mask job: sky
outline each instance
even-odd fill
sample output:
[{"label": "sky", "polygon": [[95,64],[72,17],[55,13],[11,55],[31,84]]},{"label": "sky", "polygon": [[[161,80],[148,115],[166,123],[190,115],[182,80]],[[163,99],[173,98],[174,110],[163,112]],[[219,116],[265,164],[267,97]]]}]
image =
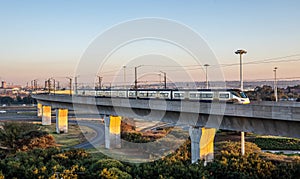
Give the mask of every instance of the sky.
[{"label": "sky", "polygon": [[[230,0],[181,1],[167,0],[162,1],[138,0],[86,1],[82,0],[66,1],[58,0],[34,1],[0,0],[0,80],[4,80],[10,83],[25,85],[36,78],[41,84],[48,78],[52,77],[67,83],[66,76],[73,76],[83,55],[89,46],[104,32],[118,24],[132,20],[152,17],[166,19],[182,24],[193,30],[204,40],[215,56],[220,66],[213,64],[209,67],[208,74],[215,74],[214,69],[221,70],[225,80],[239,80],[239,58],[234,52],[238,49],[245,49],[248,53],[243,56],[244,67],[243,71],[245,80],[272,80],[274,66],[278,67],[277,76],[283,79],[293,79],[300,76],[298,68],[300,63],[300,10],[300,1],[264,0],[265,1],[254,0],[250,1]],[[108,83],[112,80],[114,75],[121,76],[121,72],[108,74],[109,69],[121,69],[125,64],[127,67],[128,82],[133,79],[133,66],[138,64],[138,58],[134,59],[135,63],[130,66],[128,59],[120,58],[114,62],[119,64],[119,68],[107,63],[99,72],[103,77],[104,82]],[[176,52],[176,48],[159,48],[172,45],[168,44],[150,43],[144,41],[144,43],[131,44],[127,48],[127,53],[135,49],[139,50],[142,45],[146,47],[157,44],[156,48],[150,46],[149,48],[157,50],[162,49]],[[152,68],[141,67],[140,72],[145,76],[142,80],[149,80],[145,74],[156,75]],[[204,80],[203,67],[199,72],[192,71],[188,74],[195,79]],[[168,72],[170,76],[174,74],[172,80],[185,80],[175,76],[176,69],[168,69],[161,66],[161,70]],[[160,60],[154,60],[151,65],[159,65]],[[181,66],[187,66],[195,64],[181,62]],[[167,57],[163,60],[166,67],[169,63]],[[79,74],[79,80],[83,80],[84,74]],[[126,48],[119,50],[126,54]],[[250,62],[257,62],[253,64],[246,64]],[[155,66],[156,71],[160,70]],[[223,64],[233,64],[228,66]],[[182,54],[182,58],[186,56]]]}]

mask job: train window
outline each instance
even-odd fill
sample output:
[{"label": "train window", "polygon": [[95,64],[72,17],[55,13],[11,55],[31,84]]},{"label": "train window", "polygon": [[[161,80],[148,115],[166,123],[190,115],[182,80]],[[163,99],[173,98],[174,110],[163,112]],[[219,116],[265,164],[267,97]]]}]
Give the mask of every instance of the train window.
[{"label": "train window", "polygon": [[209,98],[213,98],[213,94],[206,94],[206,97]]},{"label": "train window", "polygon": [[229,98],[229,94],[227,93],[220,93],[219,96],[219,98]]},{"label": "train window", "polygon": [[240,92],[240,96],[243,98],[247,98],[247,96],[244,92]]},{"label": "train window", "polygon": [[147,96],[147,94],[145,93],[139,93],[139,96]]},{"label": "train window", "polygon": [[160,93],[160,97],[168,97],[170,95],[167,93]]},{"label": "train window", "polygon": [[125,96],[123,92],[119,92],[119,96],[122,97],[124,97]]},{"label": "train window", "polygon": [[201,95],[200,93],[200,98],[213,98],[213,94],[211,93],[202,93]]},{"label": "train window", "polygon": [[155,93],[148,93],[148,96],[151,97],[155,96]]},{"label": "train window", "polygon": [[234,91],[231,91],[232,94],[238,97],[242,97],[241,96],[238,92]]},{"label": "train window", "polygon": [[174,93],[174,97],[183,97],[183,93]]},{"label": "train window", "polygon": [[190,98],[196,98],[198,96],[194,93],[190,93]]},{"label": "train window", "polygon": [[135,93],[133,92],[129,92],[129,96],[135,96]]}]

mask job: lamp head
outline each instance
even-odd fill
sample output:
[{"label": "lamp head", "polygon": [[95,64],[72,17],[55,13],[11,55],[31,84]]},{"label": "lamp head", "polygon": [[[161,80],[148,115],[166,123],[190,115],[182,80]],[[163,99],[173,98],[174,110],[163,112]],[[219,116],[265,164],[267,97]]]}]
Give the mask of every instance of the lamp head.
[{"label": "lamp head", "polygon": [[240,49],[236,51],[235,54],[246,54],[248,52],[246,50]]}]

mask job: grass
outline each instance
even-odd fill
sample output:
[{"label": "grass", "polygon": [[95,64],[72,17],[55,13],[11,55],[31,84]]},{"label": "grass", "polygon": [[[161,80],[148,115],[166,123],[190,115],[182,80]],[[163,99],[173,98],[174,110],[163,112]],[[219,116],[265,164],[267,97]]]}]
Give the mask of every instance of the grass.
[{"label": "grass", "polygon": [[[263,150],[300,150],[300,139],[294,138],[283,137],[275,136],[264,136],[251,133],[246,133],[246,141],[254,143]],[[217,141],[214,142],[231,141],[235,141],[239,142],[240,140],[240,135],[239,133],[227,132],[221,132],[223,133],[218,133],[216,136]]]},{"label": "grass", "polygon": [[56,124],[52,124],[49,126],[44,126],[40,125],[42,129],[42,130],[46,131],[52,135],[53,135],[58,145],[63,148],[68,148],[73,146],[84,142],[88,140],[85,138],[92,137],[95,135],[95,132],[91,129],[87,127],[83,126],[80,127],[76,124],[69,124],[68,133],[63,133],[57,134],[56,131]]},{"label": "grass", "polygon": [[34,111],[27,111],[23,112],[19,112],[15,113],[18,115],[27,116],[35,116],[38,114]]},{"label": "grass", "polygon": [[287,138],[263,137],[257,137],[254,139],[254,143],[258,145],[259,147],[263,149],[274,150],[300,150],[300,139]]}]

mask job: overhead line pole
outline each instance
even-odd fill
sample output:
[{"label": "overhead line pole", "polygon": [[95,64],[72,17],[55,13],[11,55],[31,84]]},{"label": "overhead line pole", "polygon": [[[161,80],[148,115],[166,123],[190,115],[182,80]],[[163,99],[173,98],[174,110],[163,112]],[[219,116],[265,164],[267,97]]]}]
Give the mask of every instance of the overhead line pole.
[{"label": "overhead line pole", "polygon": [[76,96],[78,92],[77,89],[78,85],[77,87],[78,83],[77,79],[78,77],[78,76],[75,76],[75,89],[74,89]]},{"label": "overhead line pole", "polygon": [[48,82],[48,91],[50,95],[51,89],[51,81],[49,77]]},{"label": "overhead line pole", "polygon": [[210,88],[209,87],[208,82],[208,73],[207,69],[209,65],[210,64],[204,64],[205,68],[206,82],[206,89]]},{"label": "overhead line pole", "polygon": [[138,89],[138,83],[137,79],[138,81],[137,73],[137,69],[143,65],[138,65],[140,66],[136,66],[135,69],[135,87],[133,88]]},{"label": "overhead line pole", "polygon": [[38,85],[38,81],[37,80],[33,80],[35,81],[35,89],[37,92]]},{"label": "overhead line pole", "polygon": [[72,78],[71,77],[67,77],[65,78],[69,79],[69,87],[70,89],[69,94],[71,97],[72,93]]},{"label": "overhead line pole", "polygon": [[124,64],[123,69],[124,71],[123,72],[124,74],[123,75],[124,89],[126,89],[126,66]]},{"label": "overhead line pole", "polygon": [[278,94],[277,90],[278,92],[277,87],[277,74],[276,73],[278,68],[276,66],[273,71],[274,71],[274,90],[275,102],[278,102],[278,95],[277,92]]},{"label": "overhead line pole", "polygon": [[166,72],[160,71],[160,72],[164,74],[164,89],[167,89],[167,81]]},{"label": "overhead line pole", "polygon": [[56,86],[55,82],[56,84],[56,82],[54,78],[52,78],[53,80],[53,92],[55,96],[55,94],[56,88],[55,90]]},{"label": "overhead line pole", "polygon": [[101,89],[102,87],[102,81],[103,77],[99,76],[97,76],[98,78],[98,85],[99,85],[98,89]]}]

